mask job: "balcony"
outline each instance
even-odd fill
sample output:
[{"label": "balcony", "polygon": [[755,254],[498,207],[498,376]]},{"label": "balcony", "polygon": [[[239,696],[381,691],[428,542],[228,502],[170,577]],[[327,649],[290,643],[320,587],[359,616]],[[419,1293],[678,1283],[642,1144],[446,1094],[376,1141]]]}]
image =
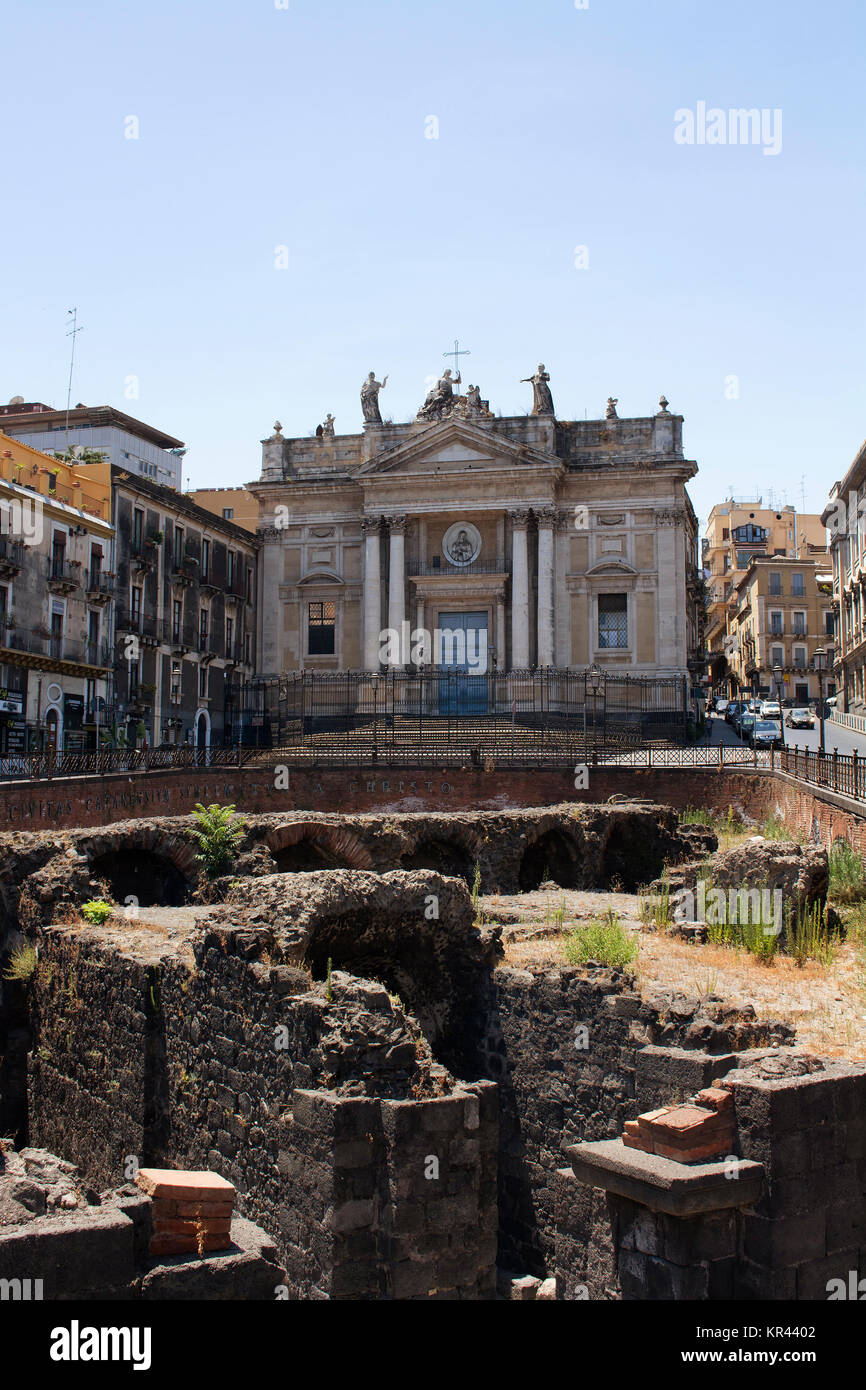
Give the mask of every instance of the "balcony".
[{"label": "balcony", "polygon": [[182,623],[175,624],[172,619],[163,619],[161,626],[161,641],[172,649],[173,654],[183,655],[192,649],[192,639],[187,640],[184,633],[184,628]]},{"label": "balcony", "polygon": [[46,574],[49,590],[53,593],[65,596],[74,592],[81,584],[81,566],[76,562],[67,562],[58,556],[54,556],[46,563]]},{"label": "balcony", "polygon": [[202,663],[208,663],[220,654],[220,648],[224,645],[215,631],[203,630],[199,632],[198,649]]},{"label": "balcony", "polygon": [[199,582],[199,586],[200,590],[203,595],[213,595],[220,591],[221,586],[216,580],[211,570],[201,575]]},{"label": "balcony", "polygon": [[111,601],[115,591],[115,576],[105,571],[92,569],[87,573],[86,586],[86,595],[89,602],[102,606]]},{"label": "balcony", "polygon": [[198,571],[197,562],[191,557],[184,557],[180,559],[176,556],[171,563],[171,584],[189,588],[196,582]]},{"label": "balcony", "polygon": [[510,572],[510,561],[505,557],[495,558],[485,561],[477,561],[464,565],[452,565],[450,561],[443,559],[441,564],[437,564],[410,560],[408,567],[408,573],[410,577],[416,576],[420,577],[435,576],[453,579],[465,574],[478,575],[498,575]]},{"label": "balcony", "polygon": [[132,569],[140,573],[149,573],[155,570],[157,563],[157,548],[154,542],[147,540],[137,540],[132,543],[130,550],[130,565]]},{"label": "balcony", "polygon": [[21,543],[13,541],[6,536],[0,536],[0,578],[13,578],[19,573],[23,566],[25,548]]},{"label": "balcony", "polygon": [[159,641],[158,626],[155,616],[123,607],[117,609],[116,628],[118,635],[125,633],[137,635],[144,646],[157,646]]}]

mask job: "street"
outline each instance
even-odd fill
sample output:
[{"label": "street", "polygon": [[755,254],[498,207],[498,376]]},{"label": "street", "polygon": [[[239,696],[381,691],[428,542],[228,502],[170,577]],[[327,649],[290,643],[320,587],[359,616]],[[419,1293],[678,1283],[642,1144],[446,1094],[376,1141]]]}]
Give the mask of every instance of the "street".
[{"label": "street", "polygon": [[[825,748],[828,753],[836,749],[841,754],[850,754],[856,751],[866,755],[866,735],[856,733],[827,719],[825,723]],[[710,726],[708,735],[703,742],[713,746],[721,744],[743,747],[744,741],[739,739],[733,729],[722,716],[711,716],[708,721]],[[790,747],[796,746],[817,751],[820,743],[820,723],[817,719],[813,729],[793,729],[784,725],[784,737],[786,745]]]}]

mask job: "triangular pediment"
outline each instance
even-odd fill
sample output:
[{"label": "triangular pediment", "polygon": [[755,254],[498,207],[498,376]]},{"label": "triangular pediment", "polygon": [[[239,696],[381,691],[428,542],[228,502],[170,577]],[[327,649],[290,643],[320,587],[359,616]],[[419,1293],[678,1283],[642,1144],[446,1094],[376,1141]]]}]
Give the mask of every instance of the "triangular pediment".
[{"label": "triangular pediment", "polygon": [[373,457],[360,472],[360,476],[369,475],[455,471],[523,467],[561,468],[561,463],[554,455],[516,443],[491,427],[479,427],[462,421],[450,419],[419,428],[417,432],[396,446]]}]

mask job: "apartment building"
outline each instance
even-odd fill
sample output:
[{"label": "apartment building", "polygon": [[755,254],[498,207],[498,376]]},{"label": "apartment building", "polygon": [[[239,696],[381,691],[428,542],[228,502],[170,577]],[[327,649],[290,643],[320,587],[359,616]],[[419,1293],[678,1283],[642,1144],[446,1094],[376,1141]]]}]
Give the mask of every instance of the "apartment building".
[{"label": "apartment building", "polygon": [[739,605],[737,590],[754,558],[779,556],[820,561],[827,551],[826,531],[820,517],[815,514],[799,513],[790,505],[777,510],[762,507],[760,499],[745,501],[730,498],[712,508],[702,543],[702,562],[707,594],[705,633],[712,682],[716,691],[731,690],[734,684],[728,675],[728,659],[732,646],[734,618]]},{"label": "apartment building", "polygon": [[114,535],[108,485],[81,468],[55,459],[0,432],[0,754],[50,749],[73,751],[95,748],[100,728],[104,731],[113,699],[113,667],[112,654],[114,579],[112,565]]},{"label": "apartment building", "polygon": [[777,694],[776,670],[781,671],[781,697],[803,705],[820,696],[821,684],[815,658],[816,651],[823,651],[823,695],[835,694],[833,667],[835,647],[832,580],[826,561],[780,556],[754,556],[735,590],[730,612],[728,664],[732,692],[740,690],[767,696]]},{"label": "apartment building", "polygon": [[866,548],[866,443],[864,443],[841,481],[835,483],[821,518],[829,529],[832,567],[832,591],[838,637],[833,675],[840,693],[839,712],[866,715]]}]

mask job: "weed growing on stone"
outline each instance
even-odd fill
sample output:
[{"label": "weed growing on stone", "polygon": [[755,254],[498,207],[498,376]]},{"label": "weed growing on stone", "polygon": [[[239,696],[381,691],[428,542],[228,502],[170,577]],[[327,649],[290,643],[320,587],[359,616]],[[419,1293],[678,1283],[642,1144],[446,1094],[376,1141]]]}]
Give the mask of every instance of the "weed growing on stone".
[{"label": "weed growing on stone", "polygon": [[25,943],[11,952],[9,963],[4,975],[4,979],[24,984],[29,983],[36,971],[38,963],[38,956],[35,946]]},{"label": "weed growing on stone", "polygon": [[102,899],[90,899],[81,906],[81,914],[89,924],[101,925],[112,915],[114,908],[112,904]]},{"label": "weed growing on stone", "polygon": [[670,887],[666,884],[657,892],[647,888],[639,890],[639,919],[643,925],[650,926],[658,931],[667,927],[673,920],[672,910],[670,900]]},{"label": "weed growing on stone", "polygon": [[866,899],[866,868],[862,857],[844,841],[840,840],[833,845],[829,859],[830,882],[829,887],[829,894],[836,903],[856,903]]},{"label": "weed growing on stone", "polygon": [[825,913],[819,902],[809,907],[801,907],[797,913],[790,915],[785,928],[785,944],[787,952],[795,959],[798,966],[802,967],[808,959],[813,959],[825,968],[831,965],[835,956],[840,933],[828,926]]},{"label": "weed growing on stone", "polygon": [[194,812],[196,827],[191,832],[199,847],[196,857],[209,880],[214,880],[226,874],[236,855],[237,849],[245,830],[245,821],[235,814],[235,806],[214,804],[206,807],[197,802]]},{"label": "weed growing on stone", "polygon": [[784,822],[775,815],[771,815],[762,822],[757,833],[765,838],[785,841],[796,839],[794,833],[786,826]]},{"label": "weed growing on stone", "polygon": [[569,964],[577,966],[594,962],[610,968],[622,969],[635,960],[638,954],[638,944],[634,936],[626,930],[617,914],[608,909],[604,917],[597,917],[578,924],[563,940],[563,951]]}]

